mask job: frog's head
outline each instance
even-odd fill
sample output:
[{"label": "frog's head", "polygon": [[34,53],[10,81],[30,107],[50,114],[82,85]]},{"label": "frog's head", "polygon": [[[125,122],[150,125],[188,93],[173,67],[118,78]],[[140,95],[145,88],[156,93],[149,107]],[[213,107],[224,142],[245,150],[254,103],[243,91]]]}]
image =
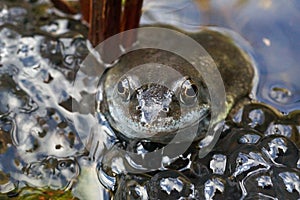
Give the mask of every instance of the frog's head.
[{"label": "frog's head", "polygon": [[166,66],[162,64],[148,64],[127,68],[127,72],[119,66],[113,67],[107,71],[103,83],[103,100],[100,104],[101,110],[107,118],[111,125],[117,132],[130,139],[141,138],[139,139],[149,138],[153,141],[157,141],[161,142],[165,139],[167,140],[173,137],[178,130],[184,130],[193,127],[198,127],[199,123],[203,122],[203,119],[208,119],[210,108],[207,88],[197,72],[184,67],[172,66]]},{"label": "frog's head", "polygon": [[108,73],[106,80],[106,84],[104,87],[104,98],[101,110],[105,115],[109,121],[112,127],[124,136],[131,139],[136,138],[151,138],[152,140],[161,142],[163,138],[169,138],[173,136],[176,131],[193,126],[197,126],[202,120],[208,116],[210,110],[209,103],[207,99],[207,92],[200,81],[192,76],[183,76],[179,73],[177,74],[174,69],[169,67],[166,74],[166,66],[160,66],[156,65],[155,67],[143,66],[137,70],[132,71],[116,79],[116,72]]},{"label": "frog's head", "polygon": [[197,106],[198,88],[189,77],[184,77],[178,80],[174,80],[170,88],[164,85],[157,83],[149,83],[142,86],[137,78],[129,77],[124,76],[118,83],[116,92],[115,90],[115,100],[117,101],[119,97],[119,104],[128,106],[130,115],[141,127],[150,128],[170,128],[172,127],[167,127],[172,120],[179,120],[181,116],[182,112],[181,106],[183,106],[191,112],[191,108],[196,108]]}]

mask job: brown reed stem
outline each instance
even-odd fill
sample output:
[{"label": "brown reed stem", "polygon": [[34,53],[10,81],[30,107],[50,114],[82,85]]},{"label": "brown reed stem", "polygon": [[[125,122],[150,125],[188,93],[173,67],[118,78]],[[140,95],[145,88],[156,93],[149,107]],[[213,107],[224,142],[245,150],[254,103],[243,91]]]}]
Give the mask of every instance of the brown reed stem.
[{"label": "brown reed stem", "polygon": [[[126,31],[132,29],[138,28],[142,11],[143,0],[126,0],[124,10],[122,17],[122,20],[121,31]],[[125,49],[130,47],[133,45],[137,38],[136,32],[131,32],[133,33],[126,38],[123,38],[123,45]]]},{"label": "brown reed stem", "polygon": [[[82,11],[83,19],[88,22],[90,26],[89,33],[89,39],[94,47],[106,39],[114,35],[124,31],[138,27],[141,15],[143,0],[126,0],[124,8],[122,14],[122,0],[87,0],[90,2],[90,6],[89,11],[90,15],[87,15],[88,6],[85,0],[81,0]],[[136,41],[136,36],[133,36],[128,39],[125,42],[126,47],[131,45]]]},{"label": "brown reed stem", "polygon": [[80,0],[80,9],[82,16],[82,18],[85,22],[90,23],[90,17],[91,5],[91,1],[89,0]]},{"label": "brown reed stem", "polygon": [[106,0],[89,0],[91,1],[90,20],[89,35],[89,39],[94,47],[95,46],[96,46],[105,39],[104,35],[105,31],[105,8]]}]

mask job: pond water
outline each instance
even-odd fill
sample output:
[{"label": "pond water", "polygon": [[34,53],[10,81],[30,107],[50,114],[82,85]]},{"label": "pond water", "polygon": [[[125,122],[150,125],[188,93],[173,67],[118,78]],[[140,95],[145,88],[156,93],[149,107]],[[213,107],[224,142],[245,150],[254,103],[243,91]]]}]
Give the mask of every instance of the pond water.
[{"label": "pond water", "polygon": [[[87,112],[90,103],[96,100],[90,99],[89,92],[95,94],[92,80],[83,76],[83,85],[76,85],[75,79],[82,78],[78,71],[83,61],[92,51],[91,45],[87,40],[87,27],[80,22],[80,15],[69,16],[53,8],[46,0],[20,0],[0,1],[0,195],[0,199],[170,199],[300,199],[300,134],[300,83],[298,79],[299,72],[300,28],[297,24],[300,19],[300,5],[299,1],[245,0],[218,0],[194,2],[189,0],[161,1],[145,0],[141,24],[170,24],[188,31],[195,32],[203,25],[223,27],[235,32],[245,42],[236,45],[250,47],[248,53],[255,63],[256,74],[250,99],[239,102],[229,114],[219,140],[213,149],[204,157],[198,157],[197,144],[192,144],[190,148],[174,162],[156,171],[135,174],[126,172],[127,167],[135,168],[133,161],[124,159],[113,149],[117,148],[133,150],[141,154],[153,150],[159,146],[148,141],[138,141],[130,146],[115,134],[106,121]],[[95,129],[94,124],[99,124]]]},{"label": "pond water", "polygon": [[300,5],[298,1],[279,2],[271,0],[263,0],[258,2],[253,0],[226,0],[196,1],[189,1],[177,0],[171,4],[167,1],[160,1],[160,3],[150,1],[145,1],[150,11],[146,11],[142,19],[142,23],[163,23],[167,22],[173,25],[181,27],[188,30],[195,31],[202,25],[208,25],[228,28],[240,34],[254,49],[253,54],[255,58],[259,72],[259,79],[258,88],[255,94],[257,98],[261,101],[271,105],[283,112],[289,112],[299,108],[299,98],[300,84],[297,80],[297,75],[300,71],[298,54],[299,54],[299,35],[300,29],[297,23],[300,17],[298,13]]}]

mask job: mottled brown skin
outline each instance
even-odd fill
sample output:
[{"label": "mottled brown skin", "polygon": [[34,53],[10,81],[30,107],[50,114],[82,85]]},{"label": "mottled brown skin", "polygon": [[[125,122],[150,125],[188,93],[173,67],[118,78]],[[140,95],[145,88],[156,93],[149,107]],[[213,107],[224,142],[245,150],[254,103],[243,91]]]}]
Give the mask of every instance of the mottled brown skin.
[{"label": "mottled brown skin", "polygon": [[227,99],[227,103],[232,106],[240,99],[248,96],[252,89],[252,84],[254,76],[254,70],[253,63],[248,55],[240,48],[234,43],[233,39],[217,31],[207,29],[203,29],[201,32],[197,33],[190,34],[190,36],[200,43],[211,56],[215,62],[221,74],[225,87]]},{"label": "mottled brown skin", "polygon": [[[122,137],[131,139],[135,139],[135,135],[131,133],[131,129],[126,129],[120,128],[120,121],[113,117],[115,110],[111,105],[121,105],[120,110],[125,102],[116,103],[118,97],[110,94],[122,76],[135,67],[147,63],[160,63],[171,67],[190,79],[197,87],[197,104],[186,108],[187,112],[183,114],[180,109],[179,99],[173,97],[169,107],[169,111],[166,116],[171,116],[173,124],[177,124],[176,122],[182,115],[186,115],[195,110],[204,111],[201,106],[210,104],[210,101],[207,87],[199,73],[187,61],[172,53],[154,49],[144,49],[131,52],[122,56],[119,62],[113,67],[107,70],[103,79],[104,91],[104,100],[101,104],[101,110],[108,119],[113,128],[118,132],[120,132]],[[254,70],[250,58],[242,49],[238,47],[230,37],[218,31],[211,29],[205,28],[196,33],[186,33],[202,45],[214,60],[222,76],[226,92],[226,111],[228,112],[237,101],[242,98],[248,96],[252,88],[252,83],[254,75]],[[133,92],[128,105],[129,111],[125,114],[118,113],[117,117],[124,119],[135,118],[130,126],[134,129],[139,130],[140,125],[141,113],[136,108],[139,104],[136,97],[137,92]],[[157,131],[156,135],[151,137],[151,141],[157,141],[163,143],[172,137],[173,130],[168,130],[172,123],[157,123],[154,121],[149,124],[149,129],[159,126],[164,130]],[[199,120],[196,125],[190,117],[188,120],[183,123],[178,121],[179,127],[194,126],[199,124]],[[159,76],[167,78],[168,74],[161,73]],[[209,111],[207,111],[204,119],[209,119]],[[153,86],[148,85],[143,87],[150,88]],[[160,115],[163,120],[165,115]],[[203,126],[203,129],[208,128]]]}]

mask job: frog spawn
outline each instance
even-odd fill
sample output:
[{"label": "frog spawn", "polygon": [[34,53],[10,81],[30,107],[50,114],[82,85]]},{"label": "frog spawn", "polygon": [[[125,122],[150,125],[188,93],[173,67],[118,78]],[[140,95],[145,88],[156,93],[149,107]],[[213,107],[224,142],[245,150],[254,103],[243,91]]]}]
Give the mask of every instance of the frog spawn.
[{"label": "frog spawn", "polygon": [[[62,117],[55,113],[53,109],[49,109],[45,116],[33,115],[36,119],[36,123],[23,124],[28,121],[28,117],[26,121],[19,121],[22,114],[20,114],[15,118],[19,128],[23,130],[29,129],[30,133],[23,132],[23,135],[19,136],[17,132],[14,131],[15,127],[15,123],[11,121],[4,122],[0,129],[8,129],[12,137],[11,141],[5,141],[3,146],[7,145],[6,150],[0,158],[2,164],[0,167],[3,172],[10,174],[11,183],[16,184],[9,190],[15,190],[17,181],[21,184],[25,183],[33,187],[49,187],[53,189],[67,189],[72,186],[73,181],[79,174],[79,166],[74,156],[74,148],[80,148],[80,143],[77,141],[76,136],[72,131],[72,127],[67,124]],[[13,161],[8,155],[15,155]],[[8,170],[14,170],[13,174]],[[48,152],[52,152],[51,157]]]},{"label": "frog spawn", "polygon": [[[237,115],[250,118],[238,121],[234,117],[235,125],[233,121],[226,122],[231,125],[224,129],[221,138],[210,153],[202,159],[198,158],[190,148],[182,157],[182,161],[185,159],[189,162],[176,161],[167,166],[165,170],[153,172],[149,173],[147,176],[127,174],[125,179],[115,179],[114,185],[116,197],[121,197],[125,198],[128,193],[134,195],[126,198],[143,199],[154,199],[161,197],[168,199],[221,199],[247,199],[260,198],[279,199],[283,198],[296,199],[300,197],[299,187],[300,183],[299,158],[299,147],[295,144],[294,133],[286,134],[276,131],[270,134],[269,130],[269,126],[275,122],[278,124],[285,122],[285,118],[297,118],[298,114],[293,113],[289,116],[285,116],[281,115],[275,110],[262,104],[245,104],[241,111],[237,111]],[[145,144],[136,146],[136,150],[142,153],[147,152]],[[253,112],[258,110],[258,117],[253,117]],[[295,125],[291,125],[291,130],[295,131]],[[122,175],[122,170],[114,173]],[[261,115],[267,116],[265,119],[260,117]],[[131,192],[124,188],[130,187]],[[100,172],[105,174],[107,169]],[[242,127],[238,124],[244,123]],[[110,174],[111,178],[116,176]],[[134,176],[134,180],[140,181],[131,181]],[[125,186],[125,183],[130,185]]]},{"label": "frog spawn", "polygon": [[75,179],[79,174],[79,165],[74,158],[58,158],[49,156],[41,161],[33,162],[27,165],[23,168],[24,176],[19,176],[18,180],[24,181],[28,184],[35,187],[49,187],[52,189],[70,189]]},{"label": "frog spawn", "polygon": [[[299,133],[295,127],[297,125],[289,123],[286,119],[294,118],[295,121],[298,115],[294,113],[287,115],[283,115],[272,108],[263,104],[246,104],[242,109],[242,114],[238,113],[243,119],[237,123],[243,123],[259,131],[255,134],[251,134],[251,138],[249,138],[249,133],[246,141],[245,134],[240,142],[256,144],[260,153],[262,164],[248,174],[244,179],[244,183],[242,187],[243,195],[245,199],[258,198],[268,198],[272,199],[279,198],[287,198],[295,199],[299,198],[300,194],[297,188],[300,182],[298,178],[300,174],[298,165],[297,164],[299,157],[299,145],[297,145],[297,136]],[[292,179],[296,182],[291,183]]]},{"label": "frog spawn", "polygon": [[[22,2],[22,8],[16,6],[18,2],[0,2],[0,35],[1,39],[0,46],[0,94],[1,98],[0,111],[0,197],[5,199],[17,196],[18,199],[31,197],[35,199],[44,195],[45,198],[56,196],[64,196],[69,199],[73,197],[70,191],[65,196],[63,190],[68,190],[73,186],[74,180],[78,177],[80,170],[76,157],[83,148],[76,131],[69,120],[69,114],[58,104],[68,98],[67,73],[78,67],[79,61],[86,52],[85,46],[86,42],[76,33],[55,39],[46,30],[42,31],[38,30],[40,25],[43,27],[49,18],[48,17],[32,20],[32,10],[42,8],[45,4],[30,5],[26,2]],[[45,53],[54,52],[49,45],[44,48],[44,44],[50,40],[58,41],[63,48],[62,61],[67,54],[74,59],[68,59],[68,68],[64,71],[47,60]],[[45,192],[44,188],[49,188],[49,193]],[[63,47],[67,44],[68,48]]]}]

